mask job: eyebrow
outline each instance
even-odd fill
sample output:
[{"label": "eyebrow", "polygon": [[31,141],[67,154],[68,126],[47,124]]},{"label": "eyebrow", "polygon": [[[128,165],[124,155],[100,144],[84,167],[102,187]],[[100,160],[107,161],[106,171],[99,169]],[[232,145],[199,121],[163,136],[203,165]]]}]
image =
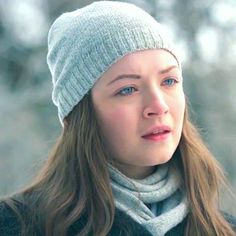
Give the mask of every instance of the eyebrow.
[{"label": "eyebrow", "polygon": [[[141,79],[141,76],[136,74],[123,74],[116,77],[116,78],[108,83],[107,86],[113,83],[118,80],[129,78],[136,79]],[[167,73],[173,69],[177,69],[180,68],[176,65],[171,65],[173,66],[170,66],[158,72],[158,74],[163,75],[161,74],[165,74]]]}]

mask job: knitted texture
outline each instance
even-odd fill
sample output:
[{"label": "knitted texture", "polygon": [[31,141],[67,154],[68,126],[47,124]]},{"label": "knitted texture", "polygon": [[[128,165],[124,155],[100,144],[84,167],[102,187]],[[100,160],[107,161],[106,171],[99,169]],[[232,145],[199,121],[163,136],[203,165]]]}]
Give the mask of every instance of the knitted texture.
[{"label": "knitted texture", "polygon": [[176,54],[171,48],[167,38],[164,34],[160,24],[150,15],[138,7],[132,4],[123,2],[103,1],[99,1],[74,11],[65,13],[55,20],[49,31],[48,38],[48,50],[47,61],[52,77],[53,86],[52,99],[58,110],[58,115],[61,123],[63,126],[63,120],[93,86],[95,83],[109,67],[128,53],[148,49],[164,49],[170,52],[176,59],[179,63]]},{"label": "knitted texture", "polygon": [[[159,236],[163,236],[172,229],[184,220],[189,210],[186,196],[180,191],[180,175],[177,169],[167,163],[157,167],[157,170],[152,175],[140,180],[128,178],[117,169],[109,165],[109,171],[110,173],[112,190],[115,198],[115,204],[117,208],[123,211],[147,229],[152,235]],[[157,205],[155,212],[149,209],[147,205],[151,205]]]}]

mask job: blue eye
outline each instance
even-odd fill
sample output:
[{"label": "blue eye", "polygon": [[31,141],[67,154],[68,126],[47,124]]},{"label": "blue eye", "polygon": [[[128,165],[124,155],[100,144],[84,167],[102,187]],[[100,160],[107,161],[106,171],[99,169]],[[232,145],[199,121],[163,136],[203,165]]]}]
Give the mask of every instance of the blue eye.
[{"label": "blue eye", "polygon": [[127,87],[122,89],[117,93],[117,95],[126,96],[131,94],[137,90],[133,87]]},{"label": "blue eye", "polygon": [[176,79],[172,78],[169,78],[163,81],[163,85],[169,86],[170,87],[174,85],[175,83],[179,83],[178,82]]}]

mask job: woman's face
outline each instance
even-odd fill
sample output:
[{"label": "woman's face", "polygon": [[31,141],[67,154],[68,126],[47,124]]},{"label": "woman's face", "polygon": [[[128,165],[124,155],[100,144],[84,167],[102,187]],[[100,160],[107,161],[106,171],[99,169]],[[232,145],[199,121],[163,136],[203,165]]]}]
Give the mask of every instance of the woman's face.
[{"label": "woman's face", "polygon": [[157,49],[155,50],[144,50],[127,55],[111,66],[96,83],[92,90],[92,98],[96,114],[97,114],[100,126],[105,136],[111,157],[115,160],[116,166],[125,174],[130,177],[137,178],[142,178],[150,174],[155,166],[162,164],[170,160],[178,145],[181,136],[185,106],[185,98],[182,83],[182,74],[177,62],[173,55],[164,50]]}]

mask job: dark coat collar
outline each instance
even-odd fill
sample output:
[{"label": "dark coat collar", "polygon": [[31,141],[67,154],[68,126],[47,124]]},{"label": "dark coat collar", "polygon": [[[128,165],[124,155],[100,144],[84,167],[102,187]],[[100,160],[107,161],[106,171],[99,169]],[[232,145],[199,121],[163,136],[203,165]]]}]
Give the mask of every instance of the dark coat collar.
[{"label": "dark coat collar", "polygon": [[[112,227],[108,235],[109,236],[119,236],[117,235],[126,236],[152,236],[145,228],[133,220],[133,219],[123,212],[117,209],[116,208],[114,222]],[[4,203],[0,201],[0,236],[20,236],[20,224],[19,220],[14,212]],[[69,229],[68,236],[74,236],[78,234],[78,233],[86,222],[86,218],[82,217],[82,218],[75,222]],[[167,233],[166,236],[183,236],[184,229],[186,224],[186,217],[185,220],[178,225]],[[236,218],[224,212],[223,214],[225,218],[233,227],[236,232]],[[40,236],[44,236],[35,228],[35,235]],[[25,207],[20,207],[23,214],[26,209]]]}]

